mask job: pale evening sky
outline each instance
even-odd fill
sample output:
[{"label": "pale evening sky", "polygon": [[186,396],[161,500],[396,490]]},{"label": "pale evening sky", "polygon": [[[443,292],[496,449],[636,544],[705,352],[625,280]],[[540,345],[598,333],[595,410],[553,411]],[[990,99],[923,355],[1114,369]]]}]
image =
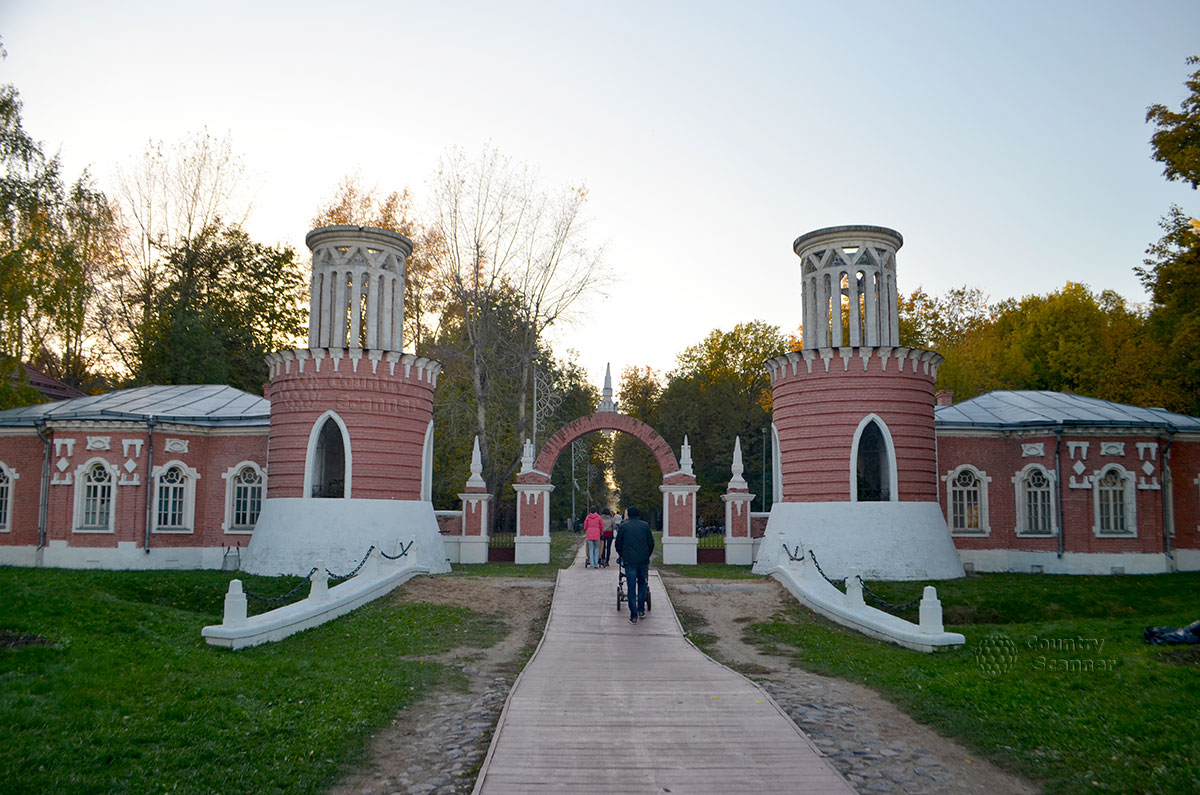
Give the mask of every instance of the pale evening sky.
[{"label": "pale evening sky", "polygon": [[864,223],[893,227],[906,238],[898,260],[900,290],[978,286],[995,299],[1057,289],[1070,279],[1145,301],[1134,272],[1171,202],[1200,213],[1200,196],[1185,186],[1166,183],[1150,154],[1145,108],[1156,101],[1178,108],[1190,54],[1200,54],[1200,3],[1194,2],[519,2],[91,2],[0,0],[0,35],[8,52],[0,73],[22,93],[26,130],[62,155],[68,179],[89,166],[102,188],[153,139],[173,142],[203,128],[230,137],[252,173],[255,200],[247,228],[261,241],[302,245],[310,218],[344,175],[356,171],[384,191],[408,186],[420,201],[442,153],[454,145],[475,153],[488,143],[536,168],[544,185],[587,184],[591,242],[604,246],[615,281],[554,335],[560,356],[571,347],[598,386],[606,363],[671,369],[676,354],[715,328],[759,318],[791,331],[800,323],[798,261],[790,249],[795,236],[823,226]]}]

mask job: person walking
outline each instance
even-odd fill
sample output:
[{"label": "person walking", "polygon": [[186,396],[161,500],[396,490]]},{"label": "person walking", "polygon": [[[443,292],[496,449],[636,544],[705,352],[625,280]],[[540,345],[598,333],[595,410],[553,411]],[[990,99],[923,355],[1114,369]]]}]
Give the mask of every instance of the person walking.
[{"label": "person walking", "polygon": [[621,526],[616,538],[616,548],[619,560],[624,568],[628,591],[628,602],[630,609],[630,624],[637,624],[640,618],[645,619],[645,608],[649,562],[654,549],[654,540],[648,524],[640,519],[640,510],[634,506],[630,506],[627,511],[627,519]]},{"label": "person walking", "polygon": [[600,563],[602,567],[608,567],[610,563],[610,554],[614,536],[615,518],[609,508],[604,508],[601,514],[602,522],[602,546],[600,554]]},{"label": "person walking", "polygon": [[584,521],[584,527],[587,546],[587,567],[598,568],[599,548],[603,527],[603,522],[596,508],[592,507]]}]

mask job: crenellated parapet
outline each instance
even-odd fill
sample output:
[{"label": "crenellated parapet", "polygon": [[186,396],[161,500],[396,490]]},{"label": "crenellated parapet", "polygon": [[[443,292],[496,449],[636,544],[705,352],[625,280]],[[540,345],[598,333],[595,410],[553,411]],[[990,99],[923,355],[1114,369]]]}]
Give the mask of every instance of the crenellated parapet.
[{"label": "crenellated parapet", "polygon": [[945,359],[940,354],[926,350],[903,347],[880,346],[872,347],[810,348],[786,353],[765,361],[764,365],[772,384],[783,379],[816,372],[868,372],[902,374],[923,374],[936,382],[939,367]]},{"label": "crenellated parapet", "polygon": [[288,350],[267,354],[265,358],[268,365],[271,379],[292,375],[331,373],[343,374],[360,372],[427,383],[432,388],[436,388],[438,376],[443,368],[441,364],[428,358],[394,351],[355,349],[327,349],[317,348]]}]

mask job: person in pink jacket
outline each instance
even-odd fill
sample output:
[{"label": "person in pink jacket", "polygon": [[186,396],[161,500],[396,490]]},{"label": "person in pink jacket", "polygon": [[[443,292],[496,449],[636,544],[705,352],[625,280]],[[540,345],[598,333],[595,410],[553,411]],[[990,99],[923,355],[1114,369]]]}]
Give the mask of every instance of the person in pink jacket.
[{"label": "person in pink jacket", "polygon": [[593,568],[598,568],[599,546],[603,528],[603,521],[596,508],[592,507],[584,522],[584,526],[588,556],[586,566]]}]

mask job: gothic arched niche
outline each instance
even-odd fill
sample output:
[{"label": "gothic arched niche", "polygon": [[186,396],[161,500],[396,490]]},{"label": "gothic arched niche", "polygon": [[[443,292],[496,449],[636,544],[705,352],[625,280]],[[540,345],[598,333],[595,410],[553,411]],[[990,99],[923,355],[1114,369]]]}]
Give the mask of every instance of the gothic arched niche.
[{"label": "gothic arched niche", "polygon": [[864,427],[858,442],[856,467],[857,479],[857,502],[875,501],[887,501],[891,500],[890,485],[889,457],[886,440],[878,424],[872,419]]},{"label": "gothic arched niche", "polygon": [[345,449],[341,429],[333,418],[329,417],[324,422],[319,432],[313,461],[312,484],[312,497],[343,498],[345,494]]}]

